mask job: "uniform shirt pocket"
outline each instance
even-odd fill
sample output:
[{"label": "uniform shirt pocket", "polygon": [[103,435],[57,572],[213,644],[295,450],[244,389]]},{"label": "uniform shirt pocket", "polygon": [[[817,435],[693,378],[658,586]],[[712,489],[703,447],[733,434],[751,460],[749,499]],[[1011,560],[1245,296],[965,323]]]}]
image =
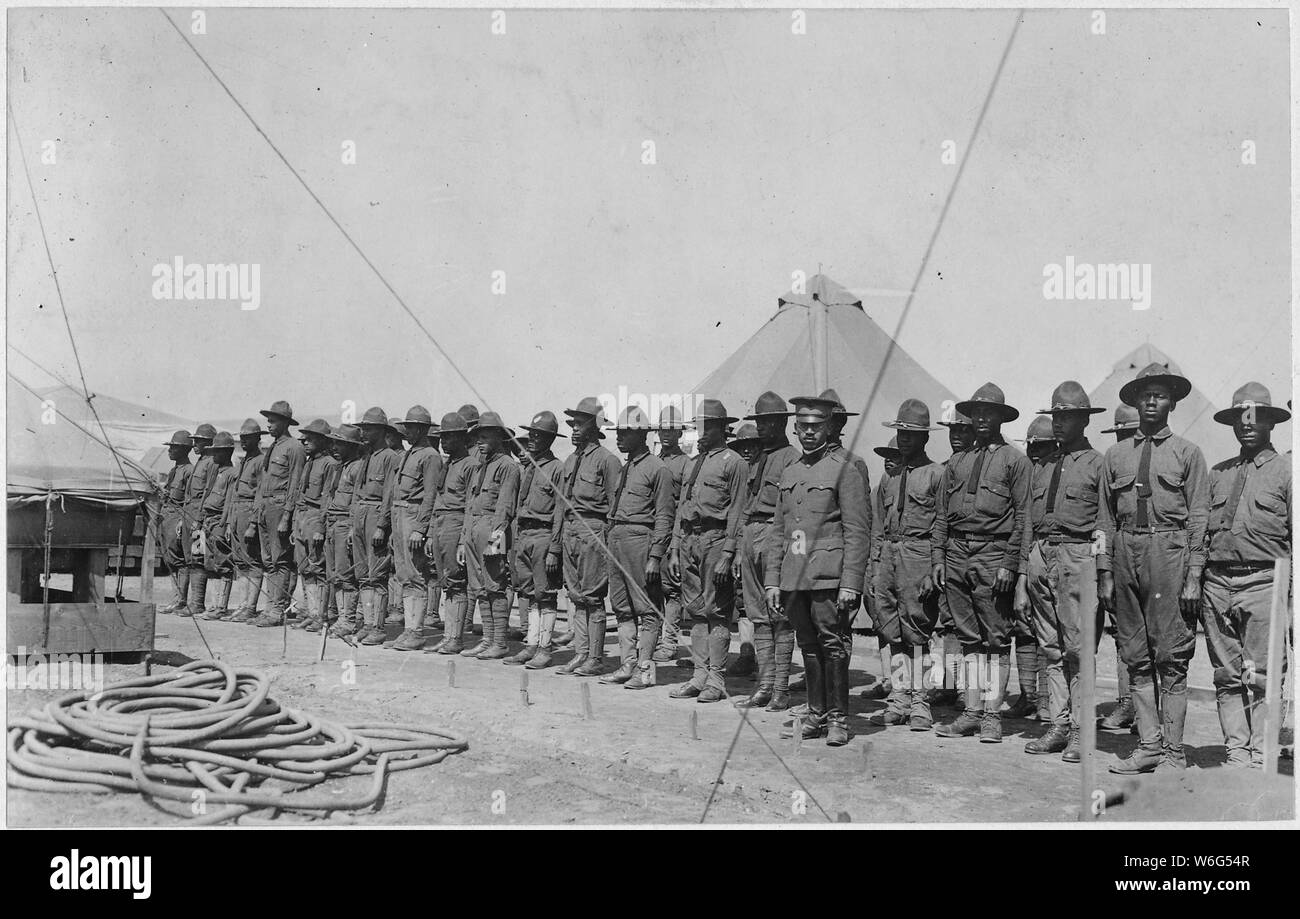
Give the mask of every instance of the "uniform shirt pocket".
[{"label": "uniform shirt pocket", "polygon": [[1114,476],[1110,485],[1110,490],[1114,497],[1117,516],[1126,518],[1133,515],[1136,511],[1137,498],[1135,485],[1136,475],[1132,474]]},{"label": "uniform shirt pocket", "polygon": [[1266,492],[1260,492],[1253,497],[1252,528],[1261,534],[1273,536],[1286,536],[1288,525],[1286,502],[1282,496]]}]

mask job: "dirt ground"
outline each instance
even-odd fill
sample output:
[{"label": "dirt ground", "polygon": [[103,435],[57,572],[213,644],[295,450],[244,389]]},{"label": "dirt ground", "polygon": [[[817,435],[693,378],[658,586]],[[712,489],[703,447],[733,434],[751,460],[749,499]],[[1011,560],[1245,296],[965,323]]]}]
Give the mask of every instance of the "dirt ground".
[{"label": "dirt ground", "polygon": [[[669,689],[689,674],[669,664],[658,667],[659,688],[636,692],[550,671],[528,672],[528,706],[521,700],[521,668],[478,660],[328,643],[324,662],[318,661],[321,637],[289,629],[284,654],[281,630],[205,621],[198,624],[214,653],[229,664],[263,671],[273,678],[273,698],[342,723],[379,720],[423,724],[464,734],[470,749],[434,766],[392,775],[378,811],[330,817],[329,823],[372,825],[453,824],[710,824],[1074,822],[1079,817],[1079,769],[1061,763],[1058,756],[1028,756],[1022,744],[1042,731],[1036,722],[1007,720],[1002,745],[869,725],[866,718],[884,705],[858,695],[880,675],[874,639],[858,637],[852,665],[852,741],[842,749],[778,738],[788,713],[752,712],[747,721],[727,702],[706,705],[668,698]],[[1195,793],[1140,794],[1154,779],[1126,780],[1107,774],[1105,765],[1137,742],[1130,734],[1099,732],[1098,784],[1109,793],[1125,792],[1124,802],[1108,808],[1104,821],[1290,819],[1294,786],[1288,775],[1262,800],[1257,774],[1243,777],[1220,767],[1225,755],[1213,703],[1192,698],[1186,735]],[[174,825],[178,817],[134,795],[42,794],[10,790],[7,802],[11,826]],[[173,660],[208,657],[195,621],[160,614],[155,631],[158,652]],[[8,693],[11,713],[39,706],[55,694],[30,691]],[[110,682],[143,674],[143,664],[109,663],[104,676]],[[1113,647],[1106,638],[1099,660],[1102,687],[1113,673]],[[732,679],[727,689],[738,697],[754,685],[747,679]],[[592,719],[583,717],[583,685],[589,686]],[[1114,690],[1101,689],[1102,713],[1109,709]],[[331,781],[340,792],[365,778]],[[936,716],[946,721],[956,713],[938,708]],[[612,633],[606,654],[616,653]],[[279,825],[300,821],[285,815]]]}]

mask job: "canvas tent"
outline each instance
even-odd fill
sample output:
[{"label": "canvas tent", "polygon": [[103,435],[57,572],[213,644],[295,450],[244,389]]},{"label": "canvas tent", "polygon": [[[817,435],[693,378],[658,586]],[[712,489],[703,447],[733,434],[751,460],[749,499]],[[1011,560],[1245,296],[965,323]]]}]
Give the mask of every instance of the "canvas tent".
[{"label": "canvas tent", "polygon": [[[64,386],[56,386],[38,391],[40,399],[54,403],[58,412],[102,440],[105,434],[99,429],[102,421],[109,442],[122,455],[150,470],[155,476],[164,475],[171,464],[167,459],[166,450],[160,447],[178,429],[193,430],[195,423],[188,419],[166,412],[100,394],[92,394],[97,420],[81,391]],[[64,417],[57,419],[63,424]]]},{"label": "canvas tent", "polygon": [[[1225,405],[1213,405],[1197,387],[1198,379],[1188,377],[1194,387],[1188,397],[1177,404],[1169,419],[1172,432],[1185,438],[1201,448],[1208,466],[1235,455],[1239,449],[1231,428],[1213,421],[1214,412]],[[1090,427],[1096,429],[1110,427],[1114,409],[1120,404],[1119,391],[1124,384],[1134,379],[1141,370],[1152,363],[1162,364],[1172,372],[1187,376],[1177,363],[1154,345],[1147,342],[1117,361],[1109,375],[1090,392],[1091,404],[1106,408],[1106,414],[1098,415]],[[1112,435],[1093,435],[1094,446],[1103,451],[1113,442]]]},{"label": "canvas tent", "polygon": [[[945,400],[956,400],[952,393],[904,350],[865,312],[861,299],[820,273],[808,280],[805,291],[790,291],[778,299],[778,310],[772,318],[695,388],[694,393],[722,400],[732,415],[741,416],[752,412],[757,395],[771,389],[787,399],[797,395],[816,395],[828,386],[835,388],[849,410],[863,413],[846,426],[845,443],[850,442],[859,426],[863,430],[853,449],[869,461],[876,482],[883,466],[871,450],[888,442],[891,432],[881,424],[894,418],[903,399],[920,398],[930,407],[932,424],[938,420]],[[949,453],[942,428],[932,435],[930,454],[940,459]]]}]

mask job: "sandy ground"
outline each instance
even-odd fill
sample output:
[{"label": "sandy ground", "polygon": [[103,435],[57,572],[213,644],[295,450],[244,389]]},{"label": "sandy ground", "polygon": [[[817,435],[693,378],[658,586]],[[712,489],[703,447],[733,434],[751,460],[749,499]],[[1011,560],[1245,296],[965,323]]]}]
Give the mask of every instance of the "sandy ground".
[{"label": "sandy ground", "polygon": [[[658,688],[637,692],[548,671],[528,672],[528,705],[521,699],[521,668],[483,661],[329,643],[319,662],[320,636],[289,630],[284,654],[281,630],[202,621],[202,635],[218,657],[237,666],[262,670],[273,678],[272,696],[290,705],[342,722],[381,720],[427,724],[466,735],[470,749],[433,767],[393,775],[378,811],[330,818],[333,824],[615,824],[696,823],[911,823],[1076,821],[1080,771],[1054,757],[1028,756],[1022,744],[1042,731],[1036,722],[1006,721],[1004,744],[995,745],[869,725],[866,718],[884,706],[858,694],[880,676],[874,639],[858,637],[852,667],[852,742],[842,749],[778,738],[789,715],[757,711],[745,722],[730,704],[671,700],[667,692],[689,672],[661,664]],[[1286,776],[1266,795],[1251,777],[1233,776],[1220,766],[1224,753],[1213,704],[1192,699],[1186,735],[1193,769],[1175,792],[1157,792],[1153,779],[1125,780],[1104,771],[1112,756],[1126,754],[1136,742],[1131,735],[1099,732],[1099,782],[1110,793],[1125,791],[1125,803],[1111,806],[1103,819],[1290,819],[1294,780]],[[62,795],[9,791],[8,820],[11,825],[171,825],[176,816],[131,795]],[[163,615],[157,618],[156,648],[174,661],[208,656],[195,621]],[[28,690],[8,694],[11,712],[37,707],[54,694]],[[143,674],[144,665],[110,663],[104,675],[109,682]],[[1106,638],[1099,660],[1103,687],[1113,675],[1113,647]],[[1203,645],[1191,682],[1209,685]],[[732,679],[727,689],[741,697],[754,685],[747,679]],[[593,718],[584,718],[581,687],[588,685]],[[1114,693],[1101,689],[1101,712],[1108,711]],[[340,791],[365,779],[332,782]],[[939,708],[937,716],[946,721],[956,713]],[[606,654],[617,650],[611,633]]]}]

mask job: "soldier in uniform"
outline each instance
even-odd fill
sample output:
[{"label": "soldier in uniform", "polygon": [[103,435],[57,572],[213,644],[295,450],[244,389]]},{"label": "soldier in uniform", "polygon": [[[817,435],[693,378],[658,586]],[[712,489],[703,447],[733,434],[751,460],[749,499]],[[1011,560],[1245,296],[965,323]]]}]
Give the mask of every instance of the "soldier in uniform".
[{"label": "soldier in uniform", "polygon": [[433,511],[432,539],[434,543],[435,564],[447,611],[443,640],[425,653],[460,654],[464,649],[464,636],[468,634],[472,613],[468,607],[466,571],[463,564],[457,560],[457,551],[462,539],[466,502],[473,472],[477,464],[477,449],[471,450],[468,424],[460,412],[444,414],[440,424],[440,445],[446,456],[440,476]]},{"label": "soldier in uniform", "polygon": [[930,731],[933,721],[924,685],[926,672],[925,657],[939,616],[938,595],[931,572],[931,541],[943,468],[925,454],[931,428],[928,405],[918,399],[907,399],[900,405],[895,420],[883,424],[896,430],[897,472],[887,475],[877,490],[872,522],[872,554],[876,559],[875,590],[875,624],[881,640],[888,643],[891,654],[892,691],[885,710],[869,719],[876,725],[908,724],[912,731]]},{"label": "soldier in uniform", "polygon": [[602,407],[596,397],[584,397],[575,409],[565,409],[575,450],[564,462],[562,469],[562,500],[557,502],[553,523],[552,540],[546,562],[547,571],[558,575],[562,566],[564,582],[571,607],[570,620],[573,633],[574,656],[559,672],[587,676],[600,675],[603,671],[603,650],[606,622],[604,603],[609,584],[605,538],[608,512],[614,497],[621,465],[616,457],[597,442],[605,436],[600,430]]},{"label": "soldier in uniform", "polygon": [[1009,675],[1013,595],[1027,523],[1033,467],[1025,455],[1006,443],[1000,432],[1001,425],[1020,416],[1017,410],[1006,404],[1001,388],[987,382],[968,400],[957,404],[955,409],[971,419],[976,439],[969,449],[954,455],[945,467],[932,543],[933,580],[941,590],[945,590],[962,646],[965,681],[964,710],[953,723],[936,727],[936,733],[948,737],[979,735],[982,742],[1002,742],[1001,708]]},{"label": "soldier in uniform", "polygon": [[622,684],[629,689],[646,689],[656,684],[652,656],[658,645],[662,615],[661,569],[672,534],[675,502],[671,492],[672,475],[660,459],[649,452],[647,441],[652,421],[638,405],[626,407],[612,427],[616,432],[617,448],[625,456],[609,513],[606,534],[611,605],[618,624],[620,668],[601,678],[601,683]]},{"label": "soldier in uniform", "polygon": [[369,451],[363,455],[361,472],[355,484],[352,505],[352,552],[357,574],[363,629],[355,638],[361,645],[381,645],[385,639],[384,622],[392,557],[390,551],[392,483],[402,454],[387,447],[387,437],[391,430],[386,413],[379,406],[366,409],[359,426]]},{"label": "soldier in uniform", "polygon": [[1289,458],[1279,455],[1270,441],[1274,426],[1291,418],[1287,410],[1273,406],[1268,388],[1251,381],[1234,392],[1232,407],[1215,413],[1216,422],[1232,426],[1241,449],[1238,455],[1215,465],[1210,473],[1210,507],[1207,563],[1204,576],[1203,622],[1214,673],[1217,708],[1230,768],[1261,768],[1264,764],[1264,712],[1272,586],[1276,559],[1289,558],[1291,547],[1291,471]]},{"label": "soldier in uniform", "polygon": [[1102,463],[1100,524],[1103,554],[1097,556],[1100,602],[1116,612],[1121,652],[1129,670],[1140,744],[1131,755],[1112,764],[1110,770],[1121,775],[1152,771],[1161,766],[1175,771],[1186,767],[1182,741],[1187,701],[1186,673],[1195,651],[1194,623],[1199,612],[1209,495],[1206,465],[1200,448],[1169,431],[1168,417],[1178,401],[1190,394],[1191,382],[1154,362],[1119,390],[1122,401],[1139,409],[1140,426],[1133,438],[1109,448]]},{"label": "soldier in uniform", "polygon": [[231,577],[233,570],[230,542],[227,537],[226,510],[233,496],[234,474],[231,459],[234,447],[234,439],[228,431],[216,433],[211,445],[204,449],[212,460],[215,473],[202,503],[203,561],[207,578],[216,581],[217,589],[216,604],[204,611],[203,618],[218,619],[226,615],[231,589]]},{"label": "soldier in uniform", "polygon": [[[1131,685],[1126,667],[1119,649],[1114,611],[1105,611],[1105,630],[1116,643],[1117,702],[1114,708],[1099,724],[1100,728],[1112,731],[1135,730],[1135,711],[1131,695]],[[1122,404],[1115,409],[1113,427],[1101,432],[1115,434],[1117,444],[1133,437],[1139,427],[1139,418],[1136,408]]]},{"label": "soldier in uniform", "polygon": [[172,578],[176,593],[176,601],[171,607],[158,609],[163,613],[174,613],[187,606],[189,595],[189,557],[191,552],[189,530],[185,522],[185,498],[193,468],[191,460],[192,437],[188,431],[178,429],[164,445],[168,447],[168,456],[173,463],[164,485],[161,517],[162,523],[162,555]]},{"label": "soldier in uniform", "polygon": [[[939,614],[937,634],[944,669],[944,686],[935,690],[931,695],[931,704],[951,706],[964,704],[956,688],[962,660],[962,650],[945,591],[938,590]],[[947,428],[950,450],[953,456],[971,447],[974,442],[974,430],[969,418],[949,406],[944,412],[940,425]],[[941,465],[946,466],[950,460],[945,460]]]},{"label": "soldier in uniform", "polygon": [[[394,542],[390,539],[387,549],[390,556],[388,590],[384,619],[384,625],[401,621],[405,632],[405,608],[403,583],[397,571],[397,552]],[[406,451],[405,443],[407,441],[403,419],[394,416],[388,419],[388,428],[385,433],[386,446],[400,456],[404,455]],[[384,640],[383,646],[392,649],[400,638]]]},{"label": "soldier in uniform", "polygon": [[551,545],[556,498],[561,486],[561,465],[550,448],[559,435],[557,417],[551,411],[540,411],[522,429],[527,432],[526,444],[528,457],[521,468],[521,479],[515,525],[516,535],[512,567],[521,604],[527,605],[525,645],[520,652],[505,659],[507,665],[526,665],[528,669],[543,669],[551,664],[553,632],[557,617],[558,578],[546,570],[546,557]]},{"label": "soldier in uniform", "polygon": [[757,438],[758,456],[748,482],[738,558],[739,578],[746,616],[752,625],[758,677],[756,691],[736,704],[741,707],[754,708],[766,706],[768,711],[783,711],[789,708],[789,681],[794,642],[794,634],[788,617],[774,614],[766,601],[766,542],[772,537],[775,508],[780,495],[779,484],[784,469],[799,458],[799,450],[789,442],[787,427],[791,414],[785,401],[776,392],[766,391],[756,399],[754,413],[746,418],[754,423]]},{"label": "soldier in uniform", "polygon": [[359,586],[356,559],[365,556],[353,553],[352,514],[353,500],[364,469],[363,455],[365,444],[358,426],[342,423],[331,435],[334,457],[339,462],[331,471],[332,482],[327,483],[325,491],[328,497],[325,513],[326,533],[325,553],[327,582],[336,599],[337,617],[330,629],[330,636],[344,638],[353,635],[362,625],[356,612]]},{"label": "soldier in uniform", "polygon": [[1066,380],[1053,391],[1050,408],[1039,413],[1051,418],[1053,442],[1058,446],[1045,462],[1035,466],[1031,491],[1030,536],[1022,549],[1015,604],[1017,614],[1031,618],[1045,662],[1048,709],[1043,720],[1048,726],[1043,735],[1025,744],[1026,753],[1043,755],[1061,752],[1063,762],[1079,762],[1079,690],[1081,629],[1088,616],[1100,622],[1097,594],[1097,569],[1092,539],[1098,523],[1098,490],[1103,456],[1090,446],[1085,432],[1091,415],[1105,410],[1093,407],[1080,383]]},{"label": "soldier in uniform", "polygon": [[275,439],[262,458],[262,469],[254,505],[254,522],[244,534],[246,539],[257,538],[262,554],[262,566],[268,599],[267,610],[250,622],[258,627],[272,627],[282,624],[290,598],[292,555],[291,531],[292,515],[306,459],[302,448],[288,433],[289,427],[298,426],[288,402],[282,400],[274,402],[271,408],[260,412],[267,420],[268,433]]},{"label": "soldier in uniform", "polygon": [[392,546],[397,577],[402,589],[403,631],[390,647],[400,651],[419,650],[426,640],[422,631],[429,601],[428,584],[433,577],[433,552],[427,541],[431,536],[432,515],[443,464],[438,449],[430,444],[427,435],[432,423],[431,413],[424,406],[414,405],[407,411],[403,424],[409,446],[402,455],[395,475],[392,499]]},{"label": "soldier in uniform", "polygon": [[[257,606],[262,586],[261,550],[257,540],[254,506],[259,489],[262,468],[260,439],[266,433],[255,419],[249,418],[241,425],[239,439],[242,456],[235,470],[234,489],[225,511],[226,537],[231,547],[235,573],[242,587],[239,608],[224,615],[218,610],[215,615],[204,617],[218,619],[227,618],[233,622],[248,622],[258,617]],[[250,529],[254,532],[251,539],[246,536]]]},{"label": "soldier in uniform", "polygon": [[[676,406],[668,405],[662,409],[656,431],[660,446],[658,456],[669,470],[673,480],[672,494],[675,518],[676,501],[681,492],[690,458],[679,446],[685,427],[681,411]],[[664,602],[664,614],[658,647],[652,659],[656,662],[670,662],[675,658],[679,639],[679,623],[681,615],[681,581],[664,565],[660,571]]]},{"label": "soldier in uniform", "polygon": [[317,632],[324,626],[327,606],[326,560],[325,556],[326,506],[330,499],[327,489],[338,461],[332,454],[331,427],[322,419],[315,419],[298,431],[305,458],[301,483],[294,508],[292,530],[296,570],[303,587],[305,614],[297,617],[292,627]]},{"label": "soldier in uniform", "polygon": [[677,503],[674,533],[670,549],[669,565],[680,573],[684,610],[691,623],[691,646],[694,669],[693,678],[670,693],[671,698],[696,698],[701,704],[719,701],[726,697],[725,676],[735,585],[732,576],[732,567],[738,546],[747,496],[748,464],[726,445],[727,426],[739,420],[728,415],[724,405],[717,399],[703,399],[694,421],[700,428],[698,453]]},{"label": "soldier in uniform", "polygon": [[[1024,604],[1013,602],[1014,621],[1011,630],[1016,658],[1016,667],[1020,691],[1018,700],[1004,712],[1005,716],[1049,723],[1051,719],[1045,655],[1039,643],[1033,614],[1027,595]],[[1025,440],[1025,451],[1036,474],[1056,452],[1057,443],[1054,437],[1051,417],[1041,414],[1030,423]],[[1027,570],[1022,567],[1021,575]]]},{"label": "soldier in uniform", "polygon": [[766,599],[773,615],[785,614],[792,624],[803,655],[807,685],[807,711],[796,718],[790,730],[807,739],[825,735],[828,745],[839,746],[848,742],[848,675],[851,652],[851,620],[860,603],[870,552],[870,508],[865,476],[853,471],[849,451],[834,448],[830,438],[837,402],[817,397],[797,397],[791,400],[795,407],[796,431],[802,450],[801,456],[784,470],[778,484],[780,496],[775,508],[772,533],[765,545]]},{"label": "soldier in uniform", "polygon": [[462,652],[462,656],[474,656],[481,660],[501,659],[508,656],[507,637],[510,609],[506,591],[510,576],[508,554],[519,486],[520,468],[504,448],[510,433],[496,413],[489,411],[482,414],[475,429],[482,449],[467,502],[461,541],[456,560],[466,568],[470,604],[475,605],[481,598],[485,603],[483,617],[483,639],[477,647]]},{"label": "soldier in uniform", "polygon": [[192,440],[194,453],[198,454],[186,485],[184,504],[184,517],[191,546],[188,558],[190,595],[187,603],[176,610],[177,615],[185,617],[205,614],[207,574],[203,554],[194,548],[203,540],[203,502],[217,472],[213,458],[204,451],[213,441],[216,431],[212,425],[204,423],[198,426]]}]

